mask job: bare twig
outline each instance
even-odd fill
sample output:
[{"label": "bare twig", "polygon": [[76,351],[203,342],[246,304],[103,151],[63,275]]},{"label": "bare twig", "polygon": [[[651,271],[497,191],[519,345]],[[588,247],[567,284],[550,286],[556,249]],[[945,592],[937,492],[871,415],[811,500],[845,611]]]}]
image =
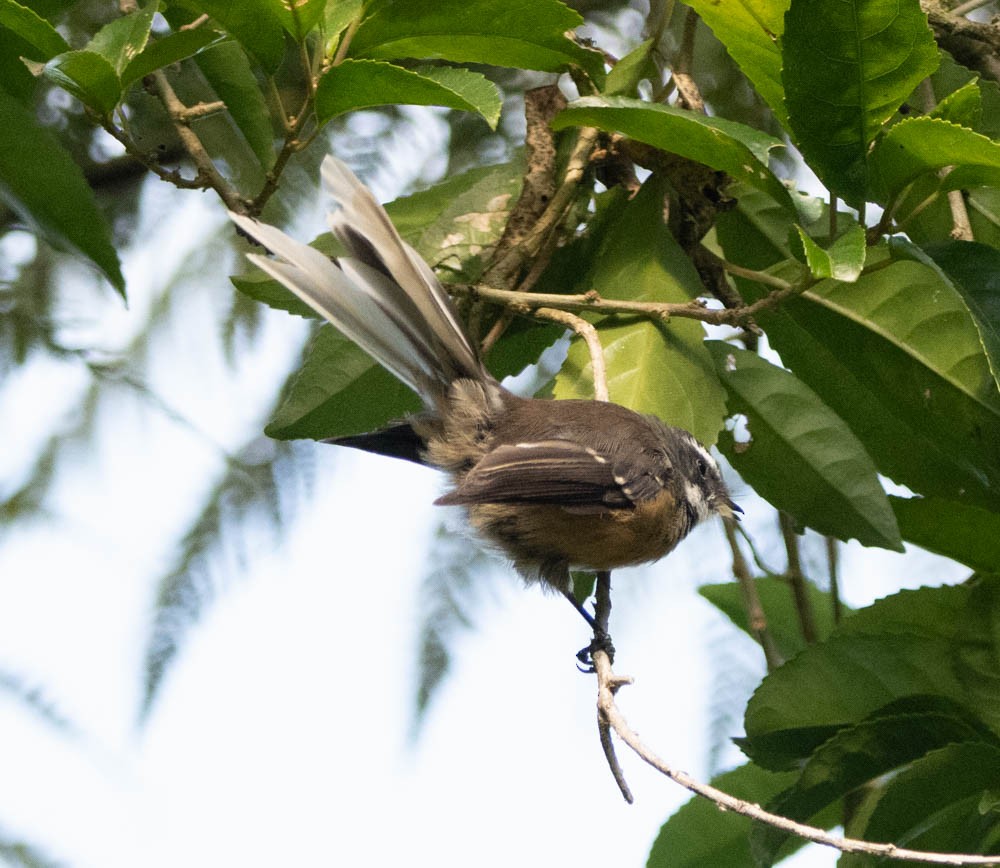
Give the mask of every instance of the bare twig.
[{"label": "bare twig", "polygon": [[696,112],[703,113],[705,109],[704,101],[697,85],[692,75],[695,39],[699,17],[693,8],[687,10],[685,20],[682,41],[674,61],[673,78],[679,94],[679,104],[683,107]]},{"label": "bare twig", "polygon": [[839,624],[842,617],[843,606],[840,593],[838,568],[839,564],[839,541],[834,537],[828,535],[825,539],[828,569],[828,575],[834,624]]},{"label": "bare twig", "polygon": [[769,671],[781,665],[783,660],[767,627],[767,621],[752,574],[739,546],[736,531],[736,522],[728,518],[723,523],[726,538],[732,552],[733,564],[733,573],[740,586],[751,632],[763,650],[767,667]]},{"label": "bare twig", "polygon": [[566,311],[552,308],[541,307],[534,310],[537,316],[563,324],[570,328],[586,342],[590,354],[594,385],[594,400],[605,401],[609,399],[608,394],[606,370],[602,346],[596,328],[586,320]]},{"label": "bare twig", "polygon": [[807,584],[802,568],[799,547],[799,538],[792,519],[786,512],[779,512],[779,523],[787,555],[787,566],[786,577],[792,589],[802,635],[806,643],[811,644],[817,641],[817,631],[808,592]]},{"label": "bare twig", "polygon": [[950,232],[950,237],[955,240],[974,241],[974,235],[967,210],[963,192],[959,190],[950,190],[947,194],[947,198],[952,217],[953,226]]}]

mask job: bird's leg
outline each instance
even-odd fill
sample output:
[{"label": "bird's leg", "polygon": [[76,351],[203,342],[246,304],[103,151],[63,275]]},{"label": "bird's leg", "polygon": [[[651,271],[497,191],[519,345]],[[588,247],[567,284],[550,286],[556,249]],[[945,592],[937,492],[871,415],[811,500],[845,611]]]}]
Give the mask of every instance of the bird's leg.
[{"label": "bird's leg", "polygon": [[[585,620],[593,631],[593,637],[589,645],[577,652],[576,656],[581,666],[581,671],[590,673],[594,671],[592,661],[593,652],[604,649],[613,663],[615,650],[607,628],[607,616],[600,620],[591,615],[569,590],[563,590],[564,595],[574,608]],[[598,582],[605,574],[610,580],[610,574],[598,573]]]}]

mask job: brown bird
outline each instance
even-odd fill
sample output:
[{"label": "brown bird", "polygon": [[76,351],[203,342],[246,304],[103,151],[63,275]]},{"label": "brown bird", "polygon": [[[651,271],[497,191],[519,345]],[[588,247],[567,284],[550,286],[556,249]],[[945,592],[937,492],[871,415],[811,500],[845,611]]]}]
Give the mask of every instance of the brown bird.
[{"label": "brown bird", "polygon": [[425,410],[381,431],[328,441],[435,466],[448,473],[453,487],[435,503],[461,505],[480,536],[506,554],[522,576],[570,595],[570,568],[605,570],[657,560],[671,551],[697,524],[716,513],[730,518],[742,510],[732,501],[714,458],[689,432],[607,401],[524,399],[507,390],[485,369],[449,298],[429,266],[400,236],[373,195],[342,162],[328,155],[321,170],[326,189],[341,208],[329,216],[330,229],[350,254],[335,260],[259,221],[231,213],[238,227],[270,251],[274,258],[248,253],[250,260],[293,292],[421,397]]}]

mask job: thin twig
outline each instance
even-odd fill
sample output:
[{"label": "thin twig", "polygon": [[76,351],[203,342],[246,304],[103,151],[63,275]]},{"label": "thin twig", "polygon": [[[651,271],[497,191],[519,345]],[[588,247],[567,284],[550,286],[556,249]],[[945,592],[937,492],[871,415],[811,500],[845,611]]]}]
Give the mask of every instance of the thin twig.
[{"label": "thin twig", "polygon": [[674,61],[673,78],[679,94],[679,104],[683,107],[695,112],[703,113],[705,109],[705,104],[697,84],[692,75],[692,69],[694,54],[694,45],[699,17],[693,8],[689,8],[685,17],[682,40]]},{"label": "thin twig", "polygon": [[798,616],[800,628],[804,641],[809,644],[815,643],[818,637],[814,616],[809,598],[806,580],[802,569],[799,547],[799,537],[795,530],[793,519],[782,510],[779,514],[779,523],[787,555],[787,566],[786,577],[791,587]]},{"label": "thin twig", "polygon": [[767,667],[769,671],[778,667],[784,662],[767,627],[766,615],[763,609],[753,576],[739,546],[736,531],[736,522],[731,519],[724,519],[723,525],[726,538],[731,550],[733,563],[732,570],[740,586],[751,633],[760,645],[763,651]]},{"label": "thin twig", "polygon": [[825,539],[828,570],[828,575],[833,618],[835,624],[840,624],[843,612],[843,606],[840,593],[839,582],[839,541],[834,537],[828,535]]},{"label": "thin twig", "polygon": [[950,10],[952,15],[959,16],[964,16],[970,12],[994,2],[994,0],[967,0],[967,2],[961,4]]},{"label": "thin twig", "polygon": [[952,217],[953,226],[950,232],[950,237],[955,240],[968,241],[974,241],[974,235],[965,201],[963,192],[959,190],[950,190],[947,194],[947,198]]},{"label": "thin twig", "polygon": [[608,401],[606,369],[602,346],[596,328],[589,322],[567,311],[544,307],[540,307],[534,311],[537,316],[563,324],[570,328],[586,342],[590,354],[594,385],[594,395],[596,401]]}]

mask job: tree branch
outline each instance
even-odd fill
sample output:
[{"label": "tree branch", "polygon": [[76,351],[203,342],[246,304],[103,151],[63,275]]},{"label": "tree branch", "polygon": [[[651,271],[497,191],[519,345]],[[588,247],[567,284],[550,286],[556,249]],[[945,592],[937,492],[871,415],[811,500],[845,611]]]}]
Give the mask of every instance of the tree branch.
[{"label": "tree branch", "polygon": [[594,399],[600,401],[609,401],[606,372],[606,367],[601,343],[596,328],[586,320],[566,311],[545,307],[540,307],[534,310],[536,316],[551,320],[568,326],[586,342],[590,354],[594,385]]}]

